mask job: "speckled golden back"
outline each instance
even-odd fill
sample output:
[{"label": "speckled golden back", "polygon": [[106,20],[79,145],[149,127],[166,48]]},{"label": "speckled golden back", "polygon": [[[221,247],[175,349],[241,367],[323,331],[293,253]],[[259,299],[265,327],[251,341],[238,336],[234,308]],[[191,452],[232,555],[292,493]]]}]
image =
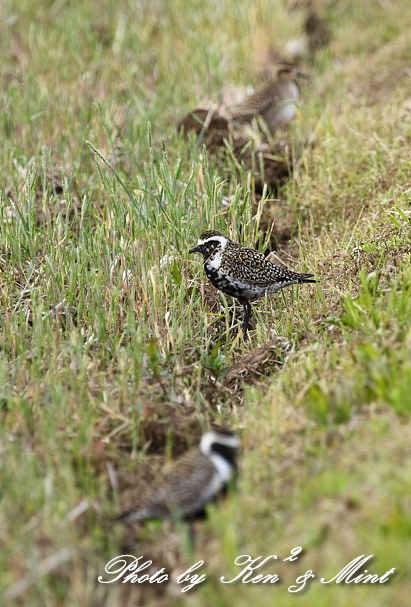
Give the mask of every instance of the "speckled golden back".
[{"label": "speckled golden back", "polygon": [[275,283],[282,283],[293,282],[299,279],[301,275],[276,265],[271,262],[262,254],[255,250],[231,241],[229,241],[223,253],[222,257],[221,270],[230,273],[231,278],[241,280],[249,281],[258,286],[265,287]]},{"label": "speckled golden back", "polygon": [[[275,78],[271,78],[267,83],[240,103],[233,106],[229,110],[229,115],[232,121],[240,123],[249,122],[259,114],[263,117],[272,131],[280,125],[288,122],[293,119],[294,115],[292,108],[297,101],[299,93],[297,85],[295,81],[295,71],[291,68],[283,68]],[[286,106],[289,106],[288,111],[284,111]]]},{"label": "speckled golden back", "polygon": [[269,106],[278,102],[280,98],[280,88],[278,82],[275,80],[270,80],[266,85],[249,96],[241,102],[233,106],[230,111],[230,116],[233,120],[246,121],[251,119],[258,114],[263,112]]}]

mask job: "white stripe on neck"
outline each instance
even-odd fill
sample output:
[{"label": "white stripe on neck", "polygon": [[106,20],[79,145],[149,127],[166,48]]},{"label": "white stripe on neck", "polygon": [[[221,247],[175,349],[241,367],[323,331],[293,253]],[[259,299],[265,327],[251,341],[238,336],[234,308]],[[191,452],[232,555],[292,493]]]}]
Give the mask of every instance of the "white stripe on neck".
[{"label": "white stripe on neck", "polygon": [[221,454],[215,453],[209,455],[209,460],[211,460],[215,467],[218,475],[223,484],[229,481],[233,475],[234,470],[234,466],[224,458]]}]

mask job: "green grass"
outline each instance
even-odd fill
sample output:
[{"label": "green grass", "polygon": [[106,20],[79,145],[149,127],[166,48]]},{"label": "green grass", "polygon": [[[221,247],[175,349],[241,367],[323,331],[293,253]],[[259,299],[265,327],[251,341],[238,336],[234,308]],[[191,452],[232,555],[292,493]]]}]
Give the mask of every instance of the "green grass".
[{"label": "green grass", "polygon": [[[264,49],[300,34],[304,13],[287,11],[282,2],[113,1],[72,3],[36,1],[2,4],[0,154],[0,505],[0,598],[21,605],[177,605],[190,601],[193,606],[290,605],[409,605],[411,572],[408,560],[411,530],[411,330],[410,146],[411,138],[411,12],[406,2],[317,2],[335,30],[332,44],[317,54],[292,133],[296,147],[308,139],[292,178],[277,195],[267,192],[253,217],[253,180],[244,171],[238,175],[229,159],[219,169],[191,137],[187,143],[175,131],[178,118],[205,99],[218,101],[223,85],[256,83]],[[199,527],[195,558],[184,549],[185,530],[150,524],[126,551],[179,572],[196,560],[205,559],[208,584],[180,599],[164,586],[103,586],[96,581],[108,560],[123,552],[131,532],[107,523],[107,518],[138,497],[140,483],[149,481],[165,460],[184,451],[213,422],[239,430],[242,440],[241,476],[235,496],[210,510],[210,519]],[[294,269],[316,273],[318,285],[294,288],[253,305],[257,325],[246,345],[239,336],[239,309],[207,285],[200,261],[186,254],[202,230],[213,227],[263,251],[270,240],[262,222],[267,215],[296,234],[276,252]],[[312,568],[319,577],[332,576],[359,554],[375,554],[370,570],[380,574],[396,566],[396,575],[385,585],[313,585],[300,597],[286,592],[297,576]],[[285,556],[299,544],[306,552],[295,564],[279,563],[282,585],[222,585],[218,578],[238,572],[233,560],[240,554]],[[276,347],[274,358],[257,356]]]}]

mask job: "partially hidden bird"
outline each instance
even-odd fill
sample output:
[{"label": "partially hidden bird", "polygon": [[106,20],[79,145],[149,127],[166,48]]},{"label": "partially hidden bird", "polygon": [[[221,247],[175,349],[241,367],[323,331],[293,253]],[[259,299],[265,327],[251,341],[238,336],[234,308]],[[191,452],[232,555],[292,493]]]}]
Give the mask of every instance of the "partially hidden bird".
[{"label": "partially hidden bird", "polygon": [[264,119],[271,133],[274,133],[279,127],[287,125],[295,118],[297,105],[299,98],[299,89],[297,83],[298,77],[306,77],[304,74],[296,70],[294,66],[285,64],[278,68],[275,76],[270,78],[264,85],[242,101],[230,107],[226,108],[226,113],[233,124],[250,123],[255,117],[260,116]]},{"label": "partially hidden bird", "polygon": [[238,300],[243,306],[242,330],[244,339],[247,339],[251,309],[250,301],[260,298],[267,294],[274,293],[285,287],[293,284],[308,283],[316,283],[313,274],[297,273],[276,265],[267,259],[262,253],[228,239],[221,231],[210,230],[202,233],[198,239],[196,246],[190,249],[188,253],[199,253],[203,254],[204,270],[206,275],[215,288]]},{"label": "partially hidden bird", "polygon": [[115,520],[130,523],[142,522],[148,519],[160,519],[183,520],[191,522],[206,515],[206,505],[224,492],[230,481],[234,478],[237,468],[236,460],[240,446],[239,437],[230,431],[212,430],[203,434],[199,445],[187,451],[179,458],[169,463],[159,477],[141,498],[138,504],[117,516]]}]

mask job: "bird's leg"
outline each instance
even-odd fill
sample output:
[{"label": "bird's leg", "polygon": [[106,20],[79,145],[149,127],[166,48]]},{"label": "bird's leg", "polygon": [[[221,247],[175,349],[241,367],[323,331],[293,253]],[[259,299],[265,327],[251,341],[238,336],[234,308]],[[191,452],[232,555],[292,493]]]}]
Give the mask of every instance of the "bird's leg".
[{"label": "bird's leg", "polygon": [[195,540],[196,536],[195,529],[195,524],[194,520],[190,520],[188,523],[188,548],[190,555],[190,557],[193,556],[195,548]]},{"label": "bird's leg", "polygon": [[250,303],[246,300],[238,300],[242,303],[243,307],[242,327],[244,340],[245,340],[249,339],[247,334],[249,321],[251,313],[251,307]]}]

